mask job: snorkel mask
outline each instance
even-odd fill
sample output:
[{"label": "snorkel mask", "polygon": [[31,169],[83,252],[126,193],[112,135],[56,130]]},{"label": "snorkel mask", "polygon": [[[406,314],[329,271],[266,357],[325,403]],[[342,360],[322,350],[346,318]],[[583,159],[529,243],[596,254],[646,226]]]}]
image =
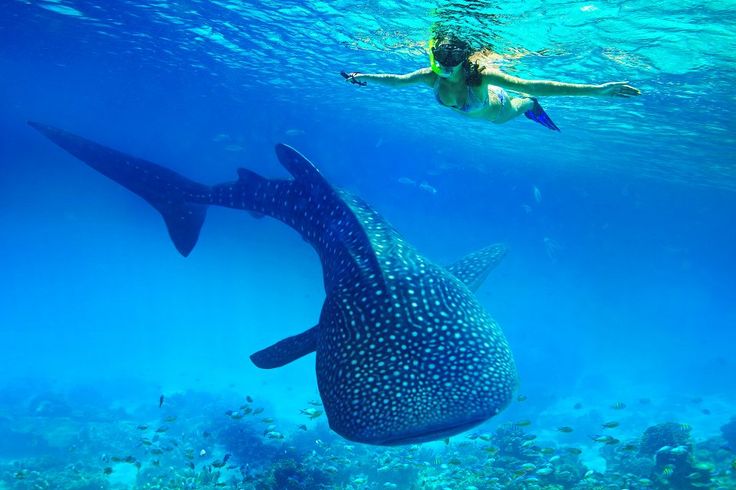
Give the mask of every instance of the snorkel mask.
[{"label": "snorkel mask", "polygon": [[439,65],[446,68],[453,68],[465,61],[470,54],[469,46],[464,43],[452,43],[450,42],[437,45],[435,39],[429,41],[429,50],[430,64],[432,71],[439,75],[442,71]]}]

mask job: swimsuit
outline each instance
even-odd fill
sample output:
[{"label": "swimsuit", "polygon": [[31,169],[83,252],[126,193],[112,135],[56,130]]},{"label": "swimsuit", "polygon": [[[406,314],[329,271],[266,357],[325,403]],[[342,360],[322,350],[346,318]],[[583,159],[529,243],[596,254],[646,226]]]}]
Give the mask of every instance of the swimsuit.
[{"label": "swimsuit", "polygon": [[[474,113],[479,112],[485,109],[489,106],[488,96],[481,99],[476,94],[472,87],[468,86],[466,98],[462,106],[450,105],[449,107],[465,113]],[[508,96],[504,90],[500,87],[489,85],[489,89],[493,91],[498,97],[502,107],[508,102]],[[439,95],[439,90],[440,78],[438,77],[433,86],[436,100],[442,105],[446,105],[442,101]]]}]

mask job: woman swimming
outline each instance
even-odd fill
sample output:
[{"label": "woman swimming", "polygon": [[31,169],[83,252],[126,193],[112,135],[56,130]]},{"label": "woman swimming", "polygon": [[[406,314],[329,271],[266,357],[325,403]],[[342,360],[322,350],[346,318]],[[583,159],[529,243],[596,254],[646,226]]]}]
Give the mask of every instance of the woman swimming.
[{"label": "woman swimming", "polygon": [[[545,80],[526,80],[509,75],[483,61],[484,52],[474,52],[468,43],[450,35],[430,44],[430,66],[407,74],[390,74],[340,73],[348,82],[366,86],[366,81],[373,81],[391,86],[403,86],[415,84],[425,84],[431,86],[438,102],[466,115],[485,119],[495,123],[504,123],[523,113],[529,118],[553,130],[559,130],[542,108],[535,96],[612,96],[627,97],[640,95],[640,91],[624,82],[611,82],[597,85],[568,83]],[[510,97],[505,89],[530,96]]]}]

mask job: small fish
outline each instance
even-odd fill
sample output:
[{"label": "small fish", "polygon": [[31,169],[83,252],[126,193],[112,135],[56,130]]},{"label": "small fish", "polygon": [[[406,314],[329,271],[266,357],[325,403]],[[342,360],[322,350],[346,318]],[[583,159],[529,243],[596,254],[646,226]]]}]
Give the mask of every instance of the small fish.
[{"label": "small fish", "polygon": [[250,395],[246,395],[246,401],[249,403],[253,403],[253,399]]},{"label": "small fish", "polygon": [[211,436],[211,433],[207,431],[203,431],[202,436],[205,438],[207,438]]},{"label": "small fish", "polygon": [[159,408],[161,408],[164,402],[164,396],[165,395],[161,394],[159,400]]},{"label": "small fish", "polygon": [[152,448],[150,451],[150,453],[155,455],[159,455],[163,454],[163,450],[160,448]]},{"label": "small fish", "polygon": [[267,424],[272,424],[274,421],[275,420],[271,417],[266,417],[262,419],[261,418],[261,422]]},{"label": "small fish", "polygon": [[201,449],[198,456],[203,457],[207,455],[207,451],[205,449]]},{"label": "small fish", "polygon": [[679,424],[679,429],[683,432],[688,432],[692,429],[690,425],[686,423],[683,423]]},{"label": "small fish", "polygon": [[137,428],[139,430],[144,430],[148,429],[149,426],[145,424],[140,424],[142,425],[138,425]]},{"label": "small fish", "polygon": [[195,468],[195,464],[191,461],[187,463],[187,465],[190,469],[194,470]]},{"label": "small fish", "polygon": [[533,440],[526,440],[528,441],[524,441],[521,445],[522,448],[527,448],[531,447],[535,444]]},{"label": "small fish", "polygon": [[735,459],[731,462],[731,466],[730,464],[732,470],[736,470],[736,459]]},{"label": "small fish", "polygon": [[537,186],[534,186],[533,189],[533,193],[534,199],[537,204],[540,204],[542,199],[541,192]]},{"label": "small fish", "polygon": [[647,478],[642,478],[638,480],[638,481],[641,486],[643,486],[647,487],[652,485],[653,481]]},{"label": "small fish", "polygon": [[275,431],[271,431],[267,433],[266,432],[265,436],[270,439],[274,439],[279,440],[284,439],[284,435],[279,432]]},{"label": "small fish", "polygon": [[297,136],[304,135],[305,131],[303,129],[299,129],[293,128],[295,129],[287,129],[285,132],[286,135],[291,136]]},{"label": "small fish", "polygon": [[578,402],[573,407],[573,409],[578,410],[582,409],[583,407],[582,403]]},{"label": "small fish", "polygon": [[443,441],[445,445],[449,445],[450,441],[450,438],[449,437],[445,437]]},{"label": "small fish", "polygon": [[474,440],[478,438],[478,434],[476,433],[472,433],[466,436],[466,437],[471,440]]},{"label": "small fish", "polygon": [[250,407],[246,407],[242,409],[242,411],[243,415],[247,415],[254,411]]},{"label": "small fish", "polygon": [[313,406],[321,406],[323,405],[321,401],[315,400],[311,400],[307,403]]},{"label": "small fish", "polygon": [[632,443],[628,443],[620,448],[624,451],[634,451],[638,449],[638,447],[636,444]]},{"label": "small fish", "polygon": [[549,467],[544,467],[546,468],[542,468],[536,471],[536,475],[537,474],[544,476],[552,474],[554,470],[553,469]]},{"label": "small fish", "polygon": [[526,464],[522,464],[519,469],[524,471],[527,472],[535,471],[536,467],[534,464],[530,463],[524,463]]},{"label": "small fish", "polygon": [[157,428],[155,432],[158,433],[164,433],[168,431],[169,429],[169,427],[165,425],[163,425],[158,428]]},{"label": "small fish", "polygon": [[710,410],[706,408],[705,408],[701,410],[701,414],[702,413],[705,415],[709,415],[711,414],[711,410]]},{"label": "small fish", "polygon": [[616,410],[620,410],[626,408],[626,404],[622,402],[618,401],[611,405],[612,410],[613,409]]},{"label": "small fish", "polygon": [[558,427],[557,431],[564,433],[569,433],[573,432],[574,429],[572,427],[566,426],[561,426],[563,427]]},{"label": "small fish", "polygon": [[233,419],[236,420],[242,419],[244,415],[244,414],[238,411],[227,411],[226,414],[227,415]]},{"label": "small fish", "polygon": [[323,411],[315,409],[316,408],[306,408],[308,409],[303,409],[299,412],[302,414],[308,416],[310,420],[317,418],[323,414]]},{"label": "small fish", "polygon": [[582,453],[582,450],[578,448],[574,447],[568,447],[570,448],[566,448],[566,451],[570,453],[570,454],[579,455]]},{"label": "small fish", "polygon": [[137,462],[136,458],[130,455],[127,455],[123,460],[123,462],[132,464]]},{"label": "small fish", "polygon": [[230,457],[230,454],[226,454],[220,462],[220,460],[212,462],[211,464],[213,467],[218,468],[225,466]]},{"label": "small fish", "polygon": [[546,455],[550,455],[555,453],[555,449],[550,447],[545,447],[540,449],[540,453]]},{"label": "small fish", "polygon": [[525,427],[530,426],[532,422],[529,420],[523,420],[515,422],[512,424],[518,427]]},{"label": "small fish", "polygon": [[252,415],[257,415],[263,412],[264,410],[264,408],[261,407],[254,409],[252,413],[254,414]]},{"label": "small fish", "polygon": [[113,462],[121,462],[124,460],[120,457],[116,456],[113,456],[109,459]]},{"label": "small fish", "polygon": [[611,422],[606,422],[602,424],[602,427],[605,428],[609,429],[618,427],[620,425],[619,422],[615,421],[609,421]]},{"label": "small fish", "polygon": [[480,439],[487,442],[491,440],[492,439],[492,435],[487,433],[483,433],[478,436],[479,438]]},{"label": "small fish", "polygon": [[453,465],[458,466],[462,465],[462,463],[460,459],[456,458],[451,458],[448,462],[449,465]]},{"label": "small fish", "polygon": [[156,459],[155,459],[151,461],[151,464],[156,467],[160,466],[160,460]]},{"label": "small fish", "polygon": [[169,415],[163,419],[164,422],[171,423],[175,422],[177,420],[177,416],[173,415]]},{"label": "small fish", "polygon": [[592,440],[595,442],[602,443],[608,443],[611,439],[612,441],[613,437],[607,435],[604,435],[600,436],[592,436]]},{"label": "small fish", "polygon": [[296,427],[298,427],[298,429],[305,431],[307,430],[307,426],[304,424],[300,424]]},{"label": "small fish", "polygon": [[492,446],[488,446],[483,448],[484,451],[491,455],[496,454],[499,450],[499,448]]},{"label": "small fish", "polygon": [[112,474],[113,470],[113,468],[111,467],[106,467],[103,469],[103,473],[106,475],[108,475]]},{"label": "small fish", "polygon": [[397,182],[403,185],[414,185],[416,184],[414,180],[410,178],[406,177],[400,177]]},{"label": "small fish", "polygon": [[608,445],[613,445],[621,443],[620,442],[620,440],[612,437],[607,441],[604,443]]},{"label": "small fish", "polygon": [[663,468],[662,472],[662,476],[666,478],[669,478],[674,472],[675,467],[671,464],[668,464]]},{"label": "small fish", "polygon": [[425,181],[423,181],[418,185],[419,189],[429,193],[432,194],[437,194],[437,189]]},{"label": "small fish", "polygon": [[519,402],[523,402],[527,400],[529,398],[525,395],[519,394],[517,397],[517,401]]}]

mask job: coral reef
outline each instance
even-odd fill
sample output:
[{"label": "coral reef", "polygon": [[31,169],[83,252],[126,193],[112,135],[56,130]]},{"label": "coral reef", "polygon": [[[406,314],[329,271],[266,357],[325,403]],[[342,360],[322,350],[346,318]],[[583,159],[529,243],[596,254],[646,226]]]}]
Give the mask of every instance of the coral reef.
[{"label": "coral reef", "polygon": [[690,427],[685,424],[681,424],[672,422],[667,422],[652,426],[646,429],[641,438],[639,449],[640,454],[646,456],[653,456],[661,448],[665,446],[673,446],[690,445]]}]

